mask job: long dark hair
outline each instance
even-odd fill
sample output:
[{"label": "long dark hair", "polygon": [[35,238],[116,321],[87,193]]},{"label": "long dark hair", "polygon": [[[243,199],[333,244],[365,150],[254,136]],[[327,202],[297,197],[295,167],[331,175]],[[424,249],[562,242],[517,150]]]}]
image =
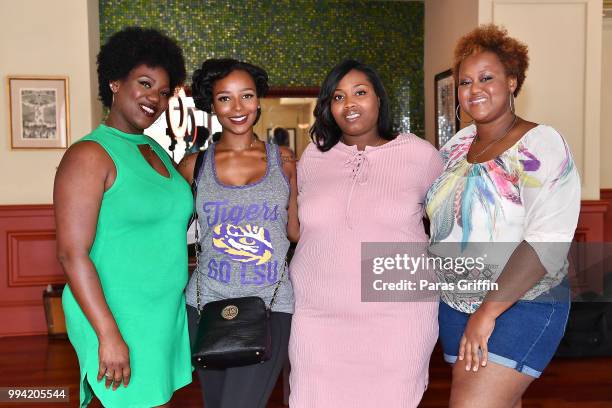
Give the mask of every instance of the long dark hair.
[{"label": "long dark hair", "polygon": [[378,74],[372,67],[352,59],[347,59],[335,66],[328,74],[322,84],[315,109],[314,110],[315,122],[310,131],[311,138],[320,150],[324,152],[329,150],[340,141],[342,132],[333,117],[331,110],[331,103],[333,96],[338,84],[346,74],[352,70],[357,70],[364,73],[372,84],[375,92],[380,101],[379,114],[377,124],[378,132],[381,137],[386,140],[391,140],[395,138],[390,110],[390,103],[388,95]]}]

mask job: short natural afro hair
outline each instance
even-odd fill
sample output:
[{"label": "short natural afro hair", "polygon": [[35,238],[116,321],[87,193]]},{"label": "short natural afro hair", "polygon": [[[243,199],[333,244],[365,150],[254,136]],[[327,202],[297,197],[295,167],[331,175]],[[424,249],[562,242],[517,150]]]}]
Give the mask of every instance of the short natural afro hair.
[{"label": "short natural afro hair", "polygon": [[213,86],[215,82],[228,76],[231,72],[239,70],[244,71],[252,77],[256,87],[256,93],[258,98],[264,97],[269,88],[268,81],[268,74],[264,69],[249,63],[243,62],[234,59],[225,58],[221,59],[209,59],[203,62],[201,68],[194,71],[192,78],[191,92],[196,108],[211,114],[213,94]]},{"label": "short natural afro hair", "polygon": [[97,57],[98,70],[99,96],[104,106],[110,107],[112,103],[112,92],[109,86],[110,81],[125,79],[134,68],[143,64],[153,68],[162,68],[168,73],[171,91],[184,82],[186,77],[185,63],[182,51],[175,41],[155,29],[136,27],[128,27],[112,35],[102,47]]},{"label": "short natural afro hair", "polygon": [[515,98],[518,94],[526,77],[526,72],[529,64],[528,49],[527,45],[509,36],[506,29],[492,24],[482,25],[460,38],[455,48],[453,66],[453,71],[456,83],[458,83],[458,76],[461,63],[469,56],[482,52],[490,52],[496,55],[505,69],[506,75],[516,77],[517,81],[517,85],[514,94]]}]

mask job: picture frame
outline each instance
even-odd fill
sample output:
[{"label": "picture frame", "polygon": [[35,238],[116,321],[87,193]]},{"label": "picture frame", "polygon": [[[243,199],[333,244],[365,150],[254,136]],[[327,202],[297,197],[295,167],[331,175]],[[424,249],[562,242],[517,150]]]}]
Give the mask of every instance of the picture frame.
[{"label": "picture frame", "polygon": [[[287,130],[289,135],[289,148],[295,152],[296,146],[296,128],[292,128],[282,127]],[[274,129],[276,128],[267,128],[267,139],[268,143],[274,143]]]},{"label": "picture frame", "polygon": [[65,149],[69,146],[70,136],[69,97],[69,80],[67,76],[7,76],[7,83],[9,106],[10,140],[11,149]]},{"label": "picture frame", "polygon": [[456,115],[456,107],[458,106],[457,91],[452,70],[449,69],[436,75],[434,79],[435,91],[435,106],[434,110],[435,116],[435,145],[438,150],[447,142],[451,139],[454,134],[460,129],[460,122]]}]

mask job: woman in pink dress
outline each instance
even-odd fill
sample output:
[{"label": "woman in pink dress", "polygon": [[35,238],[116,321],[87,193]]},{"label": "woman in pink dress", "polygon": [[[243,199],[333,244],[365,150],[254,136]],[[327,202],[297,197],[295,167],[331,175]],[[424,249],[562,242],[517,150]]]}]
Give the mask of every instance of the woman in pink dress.
[{"label": "woman in pink dress", "polygon": [[333,68],[322,85],[315,112],[316,120],[311,133],[314,142],[306,148],[298,165],[298,213],[300,221],[300,238],[290,269],[296,300],[289,350],[292,368],[290,404],[292,408],[319,407],[417,407],[427,386],[428,362],[438,335],[436,302],[361,302],[361,242],[428,242],[422,222],[424,197],[432,182],[442,173],[442,161],[437,151],[427,142],[411,134],[393,135],[387,94],[378,75],[371,67],[349,59]]}]

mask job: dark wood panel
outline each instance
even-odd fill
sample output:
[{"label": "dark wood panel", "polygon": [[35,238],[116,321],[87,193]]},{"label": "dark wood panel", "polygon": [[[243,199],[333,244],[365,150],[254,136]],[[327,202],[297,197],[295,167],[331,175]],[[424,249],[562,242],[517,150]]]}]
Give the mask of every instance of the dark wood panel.
[{"label": "dark wood panel", "polygon": [[579,245],[573,248],[570,254],[572,265],[569,274],[574,297],[588,292],[602,293],[604,280],[606,249],[604,245],[605,237],[605,218],[609,209],[608,202],[604,200],[582,200],[581,205],[581,211],[574,239]]},{"label": "dark wood panel", "polygon": [[47,332],[42,299],[42,291],[48,284],[65,282],[63,273],[55,255],[55,225],[52,205],[9,205],[0,207],[0,322],[0,337],[5,336],[43,334]]},{"label": "dark wood panel", "polygon": [[601,189],[600,194],[600,198],[608,203],[608,210],[605,217],[605,228],[604,237],[606,242],[612,242],[612,189]]},{"label": "dark wood panel", "polygon": [[17,232],[11,231],[7,231],[8,281],[8,287],[31,286],[37,286],[46,285],[52,283],[61,283],[65,282],[64,274],[59,264],[55,261],[56,247],[56,239],[55,230],[30,230]]}]

